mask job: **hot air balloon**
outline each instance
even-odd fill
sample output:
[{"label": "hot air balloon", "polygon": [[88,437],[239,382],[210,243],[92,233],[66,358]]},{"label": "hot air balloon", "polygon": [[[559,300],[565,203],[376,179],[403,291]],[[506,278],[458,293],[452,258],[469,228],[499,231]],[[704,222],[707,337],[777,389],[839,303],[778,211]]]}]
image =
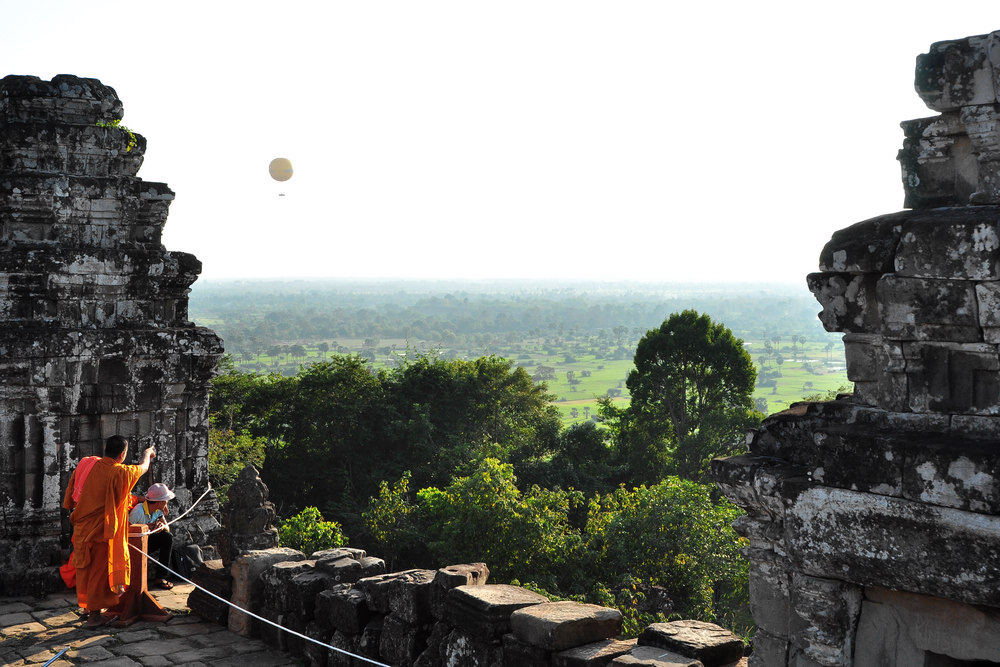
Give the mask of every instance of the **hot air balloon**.
[{"label": "hot air balloon", "polygon": [[269,165],[269,171],[270,175],[274,180],[282,182],[289,180],[293,174],[293,168],[289,159],[285,158],[274,158]]}]

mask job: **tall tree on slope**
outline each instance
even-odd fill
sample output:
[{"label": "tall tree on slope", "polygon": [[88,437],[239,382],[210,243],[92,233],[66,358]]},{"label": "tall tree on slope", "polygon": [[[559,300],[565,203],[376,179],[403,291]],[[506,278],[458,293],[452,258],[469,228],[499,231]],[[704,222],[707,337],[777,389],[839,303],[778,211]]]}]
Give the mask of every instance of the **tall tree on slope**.
[{"label": "tall tree on slope", "polygon": [[634,448],[641,443],[644,449],[661,450],[658,457],[669,472],[693,479],[702,478],[712,457],[740,452],[745,432],[759,422],[762,415],[755,410],[752,395],[756,378],[754,365],[741,340],[722,324],[712,322],[710,317],[692,310],[672,314],[658,329],[651,330],[640,340],[634,357],[635,367],[626,380],[632,399],[622,422],[624,427],[633,430],[628,439]]}]

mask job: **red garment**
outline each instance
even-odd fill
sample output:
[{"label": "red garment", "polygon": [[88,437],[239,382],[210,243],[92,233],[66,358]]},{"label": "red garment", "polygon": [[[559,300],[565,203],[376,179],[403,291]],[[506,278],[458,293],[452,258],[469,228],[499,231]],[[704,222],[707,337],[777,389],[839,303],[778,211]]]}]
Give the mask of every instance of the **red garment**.
[{"label": "red garment", "polygon": [[59,567],[61,577],[68,588],[74,588],[76,584],[76,568],[68,561]]},{"label": "red garment", "polygon": [[74,551],[70,561],[76,570],[78,601],[81,607],[94,611],[113,606],[118,602],[115,586],[130,584],[130,563],[127,544],[129,492],[144,472],[139,466],[123,465],[108,457],[103,457],[94,463],[87,475],[78,501],[74,500],[77,470],[71,477],[64,498],[63,507],[73,510],[70,519],[74,527]]},{"label": "red garment", "polygon": [[73,498],[74,502],[78,502],[83,489],[84,484],[93,466],[101,458],[96,456],[90,456],[82,459],[79,463],[74,473],[74,483],[72,484],[73,492]]},{"label": "red garment", "polygon": [[[59,567],[60,575],[68,589],[76,587],[76,570],[70,559]],[[78,473],[85,460],[94,459],[85,467],[84,480],[94,462],[98,461],[100,457],[86,457],[77,468]],[[131,511],[138,503],[139,496],[130,493],[129,499],[128,510]],[[78,500],[79,495],[79,491],[82,491],[83,482],[78,478],[74,487],[74,500]]]}]

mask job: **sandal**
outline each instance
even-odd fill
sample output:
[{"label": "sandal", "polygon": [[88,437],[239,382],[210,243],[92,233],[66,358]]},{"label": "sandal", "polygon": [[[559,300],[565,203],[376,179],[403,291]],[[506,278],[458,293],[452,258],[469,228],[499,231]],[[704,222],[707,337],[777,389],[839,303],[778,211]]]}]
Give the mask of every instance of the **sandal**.
[{"label": "sandal", "polygon": [[84,625],[88,628],[96,628],[104,626],[118,619],[120,617],[116,614],[100,614],[95,617],[88,617]]},{"label": "sandal", "polygon": [[154,586],[162,590],[170,590],[174,587],[172,583],[165,579],[160,579],[150,583]]}]

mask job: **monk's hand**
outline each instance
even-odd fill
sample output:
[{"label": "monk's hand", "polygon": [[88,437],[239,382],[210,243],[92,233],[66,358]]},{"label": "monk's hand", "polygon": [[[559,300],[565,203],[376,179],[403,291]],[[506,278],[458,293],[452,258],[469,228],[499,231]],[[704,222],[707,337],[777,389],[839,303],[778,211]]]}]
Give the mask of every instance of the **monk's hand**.
[{"label": "monk's hand", "polygon": [[153,448],[152,447],[145,449],[145,452],[150,460],[156,458],[156,454]]},{"label": "monk's hand", "polygon": [[121,596],[125,593],[126,587],[125,585],[120,584],[115,586],[115,592],[117,596]]}]

